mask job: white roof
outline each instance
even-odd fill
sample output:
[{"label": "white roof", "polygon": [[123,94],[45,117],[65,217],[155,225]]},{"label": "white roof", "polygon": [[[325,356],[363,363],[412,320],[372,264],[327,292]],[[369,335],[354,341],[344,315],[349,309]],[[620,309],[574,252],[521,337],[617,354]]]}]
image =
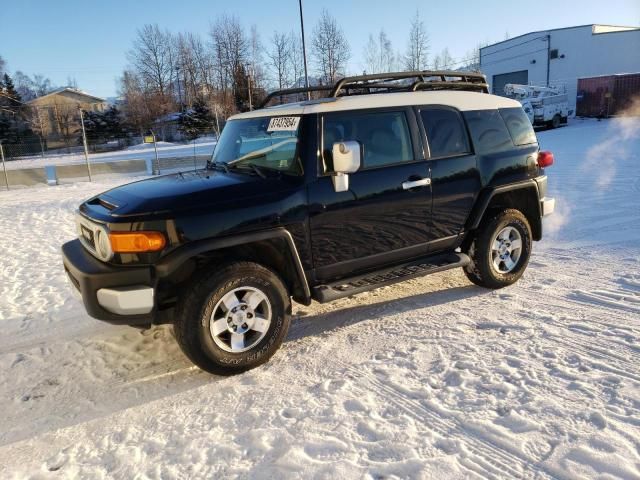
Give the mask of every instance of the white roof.
[{"label": "white roof", "polygon": [[418,105],[444,105],[453,107],[461,111],[467,111],[503,108],[520,107],[521,105],[518,101],[495,95],[483,93],[463,91],[440,90],[441,91],[404,92],[347,96],[329,100],[325,99],[316,101],[291,103],[242,113],[232,116],[229,120],[270,116],[311,114],[315,113],[389,107],[398,107]]}]

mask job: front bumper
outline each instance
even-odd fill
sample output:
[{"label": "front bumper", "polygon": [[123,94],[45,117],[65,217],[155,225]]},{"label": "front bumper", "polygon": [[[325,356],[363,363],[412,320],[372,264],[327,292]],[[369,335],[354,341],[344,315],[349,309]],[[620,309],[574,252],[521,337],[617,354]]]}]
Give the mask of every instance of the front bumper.
[{"label": "front bumper", "polygon": [[152,269],[148,267],[117,267],[101,262],[90,254],[83,246],[78,239],[65,243],[62,247],[63,264],[70,281],[80,294],[87,313],[94,318],[115,324],[138,325],[143,325],[152,323],[155,304]]}]

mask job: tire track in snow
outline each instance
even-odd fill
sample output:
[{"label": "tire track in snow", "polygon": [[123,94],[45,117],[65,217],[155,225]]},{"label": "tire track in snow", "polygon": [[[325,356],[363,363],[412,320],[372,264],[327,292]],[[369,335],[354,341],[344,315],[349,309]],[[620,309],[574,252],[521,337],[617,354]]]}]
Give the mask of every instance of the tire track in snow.
[{"label": "tire track in snow", "polygon": [[477,458],[475,463],[485,470],[481,473],[491,475],[495,478],[520,478],[531,477],[528,472],[533,471],[540,478],[555,478],[552,474],[536,464],[534,459],[528,458],[516,450],[510,452],[486,438],[481,438],[474,432],[464,428],[457,419],[445,418],[438,412],[427,407],[418,401],[408,398],[391,386],[380,381],[372,374],[356,369],[350,365],[338,360],[353,379],[361,380],[373,387],[366,391],[376,394],[379,390],[386,393],[385,398],[393,403],[412,417],[435,431],[444,438],[454,438],[459,441]]}]

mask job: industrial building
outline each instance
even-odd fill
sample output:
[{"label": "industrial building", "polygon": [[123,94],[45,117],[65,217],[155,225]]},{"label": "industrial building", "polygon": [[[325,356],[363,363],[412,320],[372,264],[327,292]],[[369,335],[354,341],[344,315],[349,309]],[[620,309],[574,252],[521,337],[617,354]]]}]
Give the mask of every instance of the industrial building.
[{"label": "industrial building", "polygon": [[628,73],[640,73],[640,27],[616,26],[594,24],[532,32],[487,46],[480,49],[480,69],[487,77],[492,93],[504,96],[504,86],[508,83],[563,87],[568,95],[570,109],[576,112],[576,101],[578,94],[578,79],[583,78]]}]

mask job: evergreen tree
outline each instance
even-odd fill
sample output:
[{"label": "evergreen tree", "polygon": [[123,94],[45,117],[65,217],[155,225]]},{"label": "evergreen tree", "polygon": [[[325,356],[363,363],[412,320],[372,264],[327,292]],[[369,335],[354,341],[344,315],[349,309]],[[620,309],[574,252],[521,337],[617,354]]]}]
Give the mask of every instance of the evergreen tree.
[{"label": "evergreen tree", "polygon": [[188,139],[192,140],[196,138],[201,134],[212,130],[215,121],[211,112],[202,98],[197,98],[192,107],[192,108],[182,113],[179,119],[179,129]]},{"label": "evergreen tree", "polygon": [[17,113],[20,108],[22,104],[22,100],[20,94],[16,90],[13,81],[9,75],[5,73],[2,78],[3,102],[4,107],[13,112]]},{"label": "evergreen tree", "polygon": [[120,112],[115,106],[111,106],[105,112],[86,111],[84,114],[84,120],[85,130],[88,142],[93,144],[104,143],[110,140],[122,138],[126,135],[122,125]]}]

